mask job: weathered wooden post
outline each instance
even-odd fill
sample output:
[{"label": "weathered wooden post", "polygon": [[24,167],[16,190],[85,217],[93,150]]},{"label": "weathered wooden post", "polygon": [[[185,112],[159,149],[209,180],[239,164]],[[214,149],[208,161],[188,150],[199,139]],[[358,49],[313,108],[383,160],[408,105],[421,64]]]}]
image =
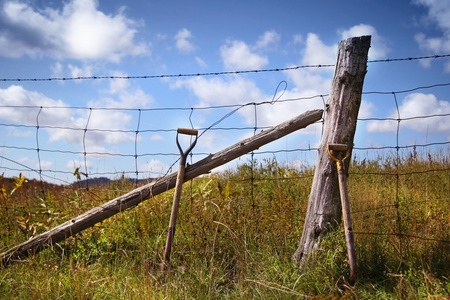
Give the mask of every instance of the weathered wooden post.
[{"label": "weathered wooden post", "polygon": [[[336,65],[327,106],[327,110],[323,128],[323,133],[318,152],[318,158],[302,235],[299,247],[294,255],[294,261],[303,268],[308,262],[314,249],[318,248],[322,239],[329,229],[336,227],[341,221],[341,207],[337,171],[333,161],[328,155],[327,144],[346,144],[351,155],[353,147],[353,143],[359,109],[361,102],[361,95],[367,67],[368,52],[370,47],[371,36],[363,36],[340,41],[339,46]],[[350,159],[345,161],[345,170],[348,170]]]}]

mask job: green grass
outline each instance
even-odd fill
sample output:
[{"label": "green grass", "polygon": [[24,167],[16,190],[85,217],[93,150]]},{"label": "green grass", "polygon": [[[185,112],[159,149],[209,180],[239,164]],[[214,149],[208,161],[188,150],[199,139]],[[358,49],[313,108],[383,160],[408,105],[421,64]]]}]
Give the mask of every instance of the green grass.
[{"label": "green grass", "polygon": [[[357,299],[446,299],[450,297],[450,234],[449,227],[450,163],[448,154],[435,153],[420,155],[406,154],[400,158],[398,184],[396,155],[382,157],[372,161],[353,160],[348,183],[358,263],[357,284],[352,287],[348,285],[349,270],[342,226],[329,233],[315,254],[306,272],[298,269],[291,259],[300,241],[314,169],[294,170],[283,167],[272,160],[244,164],[234,171],[206,176],[184,184],[170,268],[164,272],[157,266],[162,260],[172,201],[172,191],[153,198],[133,209],[117,215],[22,262],[0,268],[0,299],[223,299]],[[0,196],[0,253],[24,241],[34,234],[41,233],[89,209],[116,197],[133,188],[127,181],[117,181],[106,187],[91,187],[89,191],[66,187],[42,186],[35,182],[26,182],[11,195],[14,185],[2,180],[7,198]]]}]

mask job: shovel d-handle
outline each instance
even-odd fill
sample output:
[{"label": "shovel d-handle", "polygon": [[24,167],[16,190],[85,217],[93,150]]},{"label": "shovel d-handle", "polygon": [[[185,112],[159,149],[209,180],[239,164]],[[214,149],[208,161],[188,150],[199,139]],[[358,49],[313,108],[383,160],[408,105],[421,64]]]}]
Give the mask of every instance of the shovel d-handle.
[{"label": "shovel d-handle", "polygon": [[[344,160],[349,157],[349,153],[348,146],[344,144],[328,144],[327,149],[328,153],[331,159],[336,162],[338,171],[339,186],[342,209],[345,231],[345,235],[347,247],[347,251],[349,259],[350,271],[350,284],[355,284],[356,268],[356,257],[354,243],[354,238],[352,226],[352,222],[350,212],[350,207],[348,199],[348,191],[345,170],[344,164]],[[330,151],[342,152],[346,152],[344,159],[339,159],[332,155]]]},{"label": "shovel d-handle", "polygon": [[[348,158],[350,154],[348,148],[349,147],[345,144],[331,144],[327,145],[327,151],[331,159],[337,163],[337,165],[338,171],[344,168],[343,162]],[[346,154],[344,158],[343,159],[339,159],[331,154],[331,151],[342,152],[346,152]]]},{"label": "shovel d-handle", "polygon": [[177,133],[189,135],[196,135],[198,134],[198,130],[194,129],[186,128],[178,128],[177,131]]},{"label": "shovel d-handle", "polygon": [[[177,131],[176,142],[180,152],[180,162],[176,183],[171,214],[170,219],[165,248],[163,259],[165,263],[169,263],[174,238],[179,205],[182,190],[182,186],[185,172],[186,159],[188,154],[192,150],[196,143],[198,138],[198,130],[185,128],[179,128]],[[195,139],[186,151],[183,151],[179,142],[178,137],[179,134],[183,134],[195,136]]]},{"label": "shovel d-handle", "polygon": [[[177,130],[176,143],[178,148],[180,152],[181,157],[180,166],[182,162],[184,166],[186,162],[186,158],[189,153],[194,147],[196,144],[198,137],[198,130],[194,129],[184,128],[178,128]],[[195,140],[192,143],[187,150],[183,151],[183,150],[179,142],[178,136],[179,134],[183,134],[188,135],[195,136]]]}]

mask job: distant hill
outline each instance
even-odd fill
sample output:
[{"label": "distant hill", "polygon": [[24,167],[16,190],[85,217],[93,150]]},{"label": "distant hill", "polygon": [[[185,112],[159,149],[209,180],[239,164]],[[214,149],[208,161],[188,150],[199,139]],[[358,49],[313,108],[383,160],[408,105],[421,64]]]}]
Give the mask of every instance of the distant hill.
[{"label": "distant hill", "polygon": [[[108,178],[104,177],[98,177],[96,178],[92,178],[76,181],[71,184],[72,186],[77,187],[85,188],[91,186],[96,186],[101,185],[105,186],[109,185],[114,182],[117,182],[123,180],[127,181],[132,184],[136,183],[136,180],[131,178],[126,178],[118,180],[112,180]],[[136,184],[140,185],[146,184],[155,180],[156,179],[150,178],[146,178],[148,179],[138,179]]]},{"label": "distant hill", "polygon": [[[101,185],[106,186],[111,184],[115,182],[118,182],[122,180],[127,181],[131,184],[135,185],[135,179],[130,178],[126,178],[122,179],[112,180],[106,177],[98,177],[96,178],[92,178],[76,181],[68,185],[78,188],[84,188],[92,186],[97,186]],[[53,189],[59,187],[63,189],[64,185],[60,185],[44,182],[34,179],[27,179],[26,183],[23,184],[24,188],[27,189],[32,187],[47,188],[51,188]],[[0,185],[2,187],[6,187],[11,190],[14,186],[15,180],[14,178],[5,177],[1,180]],[[137,179],[137,185],[142,185],[146,184],[155,180],[154,178],[149,178],[145,179]]]}]

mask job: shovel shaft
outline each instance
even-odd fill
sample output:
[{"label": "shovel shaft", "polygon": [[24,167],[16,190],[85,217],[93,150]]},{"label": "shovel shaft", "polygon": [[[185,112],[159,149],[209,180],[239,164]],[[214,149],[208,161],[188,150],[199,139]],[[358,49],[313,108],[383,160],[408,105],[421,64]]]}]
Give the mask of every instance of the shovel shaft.
[{"label": "shovel shaft", "polygon": [[[182,187],[184,180],[187,156],[192,149],[195,145],[197,141],[198,130],[194,129],[184,128],[178,128],[177,133],[176,140],[177,146],[180,152],[180,162],[175,188],[171,213],[169,225],[163,259],[167,264],[170,260],[172,246],[175,234],[178,211],[182,191]],[[188,149],[185,151],[182,149],[178,139],[178,134],[195,135],[195,139]]]},{"label": "shovel shaft", "polygon": [[[349,202],[348,197],[348,192],[344,162],[344,160],[348,158],[350,154],[349,151],[348,146],[344,144],[328,144],[327,147],[327,151],[331,159],[336,162],[338,172],[338,176],[340,196],[343,216],[348,257],[349,257],[350,275],[350,284],[354,285],[356,274],[356,257],[354,243],[354,237],[353,233]],[[345,156],[342,160],[332,155],[331,151],[342,152],[346,152]]]},{"label": "shovel shaft", "polygon": [[354,243],[354,237],[353,233],[351,216],[350,211],[350,207],[348,199],[348,193],[345,170],[342,167],[338,172],[339,183],[341,203],[342,208],[346,242],[350,268],[350,283],[354,285],[356,273],[356,257]]},{"label": "shovel shaft", "polygon": [[171,251],[175,233],[176,223],[181,195],[182,190],[182,186],[184,179],[185,170],[186,156],[181,156],[180,162],[174,194],[172,208],[167,236],[164,255],[163,260],[169,262],[170,260]]}]

